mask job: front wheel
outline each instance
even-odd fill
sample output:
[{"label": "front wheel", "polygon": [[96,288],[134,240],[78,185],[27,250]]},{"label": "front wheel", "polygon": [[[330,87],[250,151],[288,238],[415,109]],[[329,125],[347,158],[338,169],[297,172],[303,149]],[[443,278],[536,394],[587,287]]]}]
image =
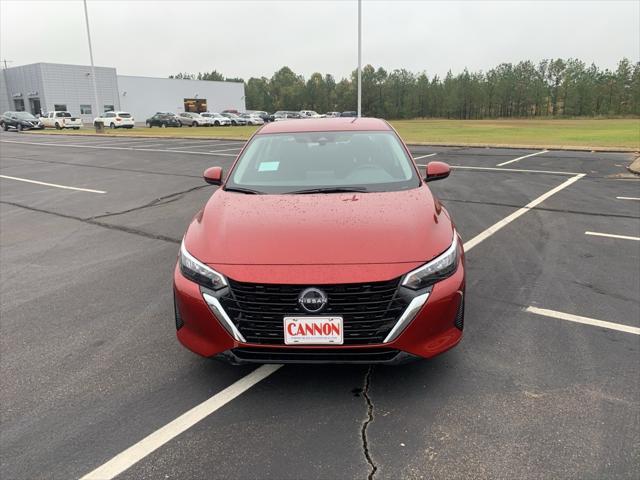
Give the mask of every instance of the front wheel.
[{"label": "front wheel", "polygon": [[219,121],[215,121],[214,124],[214,126],[220,126],[220,122]]},{"label": "front wheel", "polygon": [[17,131],[20,132],[23,130],[23,126],[20,124],[18,124],[17,127]]},{"label": "front wheel", "polygon": [[114,123],[111,123],[110,125],[110,129],[115,129],[116,127]]},{"label": "front wheel", "polygon": [[191,125],[191,127],[197,127],[197,122],[193,122]]},{"label": "front wheel", "polygon": [[146,125],[148,128],[152,128],[152,124],[148,122],[147,121]]},{"label": "front wheel", "polygon": [[8,132],[8,125],[7,127],[6,123],[2,122],[1,124],[2,130],[6,132],[7,130]]},{"label": "front wheel", "polygon": [[61,127],[59,123],[57,122],[55,123],[55,127],[57,130],[61,130]]}]

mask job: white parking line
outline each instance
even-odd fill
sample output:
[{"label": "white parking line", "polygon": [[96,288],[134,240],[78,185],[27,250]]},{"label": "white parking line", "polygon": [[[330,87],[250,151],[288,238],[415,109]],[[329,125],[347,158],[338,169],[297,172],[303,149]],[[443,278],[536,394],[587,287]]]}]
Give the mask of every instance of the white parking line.
[{"label": "white parking line", "polygon": [[596,236],[627,240],[640,241],[640,237],[621,235],[615,234],[611,234],[596,232],[587,231],[586,230],[585,235]]},{"label": "white parking line", "polygon": [[[68,144],[64,144],[37,142],[27,142],[4,140],[0,140],[0,143],[25,144],[30,145],[53,147],[82,148],[116,150],[123,150],[130,151],[135,149],[129,147],[120,147],[98,146],[88,145]],[[136,148],[135,151],[161,152],[168,153],[180,153],[201,155],[220,156],[227,156],[236,157],[236,154],[218,153],[216,154],[208,152],[191,151],[187,150],[163,149],[140,148]]]},{"label": "white parking line", "polygon": [[218,147],[225,146],[236,145],[240,144],[239,149],[245,142],[221,143],[216,143],[218,142],[212,143],[208,142],[204,143],[200,143],[200,141],[195,141],[193,142],[185,143],[181,142],[176,148],[182,148],[187,147],[192,148],[209,147],[214,146]]},{"label": "white parking line", "polygon": [[283,365],[263,365],[231,385],[144,438],[83,477],[79,480],[107,480],[112,479],[132,466],[168,442],[228,403],[252,387],[278,370]]},{"label": "white parking line", "polygon": [[640,335],[640,328],[627,325],[604,321],[576,315],[530,306],[524,311],[535,314],[573,322],[595,326],[609,329],[637,335]]},{"label": "white parking line", "polygon": [[548,150],[545,150],[538,152],[519,157],[496,165],[498,167],[513,163],[523,159],[543,154],[548,152]]},{"label": "white parking line", "polygon": [[[551,171],[543,170],[521,169],[507,168],[485,167],[468,166],[458,165],[450,165],[451,168],[458,169],[481,170],[503,172],[537,173],[552,174],[570,176],[574,176],[581,174],[577,172]],[[418,164],[417,167],[426,167],[426,164]]]},{"label": "white parking line", "polygon": [[237,147],[233,148],[229,148],[220,150],[209,151],[212,153],[224,152],[234,150],[240,150],[243,148],[241,147]]},{"label": "white parking line", "polygon": [[414,161],[416,161],[425,158],[437,155],[437,151],[436,153],[433,153],[420,156],[416,157],[413,157]]},{"label": "white parking line", "polygon": [[94,193],[103,194],[108,193],[105,191],[68,186],[38,181],[24,178],[23,178],[4,175],[0,175],[0,178],[8,179],[13,180],[29,183],[47,186],[64,189]]},{"label": "white parking line", "polygon": [[525,205],[525,206],[519,209],[485,230],[471,239],[464,243],[464,247],[465,251],[468,251],[484,240],[529,211],[536,206],[558,192],[571,185],[586,175],[584,174],[579,174],[571,178]]},{"label": "white parking line", "polygon": [[640,198],[636,197],[629,197],[621,196],[617,196],[616,199],[623,200],[627,200],[640,201]]}]

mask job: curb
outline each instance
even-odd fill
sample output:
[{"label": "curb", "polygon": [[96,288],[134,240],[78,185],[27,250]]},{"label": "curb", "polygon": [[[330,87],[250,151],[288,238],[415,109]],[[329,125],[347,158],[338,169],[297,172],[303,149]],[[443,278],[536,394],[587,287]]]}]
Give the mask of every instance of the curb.
[{"label": "curb", "polygon": [[[407,146],[427,146],[450,147],[486,148],[505,149],[547,150],[570,151],[593,152],[627,153],[640,153],[640,149],[636,148],[614,147],[580,146],[537,145],[519,144],[494,144],[472,143],[427,142],[406,141]],[[62,135],[66,136],[110,138],[131,138],[154,139],[202,140],[206,141],[215,140],[238,141],[247,141],[249,138],[233,137],[225,137],[209,136],[205,137],[181,136],[166,136],[144,135],[117,135],[90,133],[84,133],[80,134],[68,132],[58,133],[44,133],[40,131],[28,131],[22,133],[33,134],[40,134],[56,136]]]}]

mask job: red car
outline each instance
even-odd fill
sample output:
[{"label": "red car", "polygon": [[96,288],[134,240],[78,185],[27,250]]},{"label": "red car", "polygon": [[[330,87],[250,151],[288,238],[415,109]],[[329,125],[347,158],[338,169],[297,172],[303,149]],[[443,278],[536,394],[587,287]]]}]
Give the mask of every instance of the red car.
[{"label": "red car", "polygon": [[432,357],[458,344],[463,331],[465,278],[463,246],[449,214],[426,184],[449,176],[450,168],[442,162],[430,162],[423,179],[406,146],[386,121],[369,118],[332,118],[266,124],[249,140],[224,180],[220,166],[207,169],[203,176],[209,184],[221,185],[190,224],[183,240],[174,274],[175,316],[178,340],[189,349],[203,356],[219,356],[233,363],[400,363],[410,359]]}]

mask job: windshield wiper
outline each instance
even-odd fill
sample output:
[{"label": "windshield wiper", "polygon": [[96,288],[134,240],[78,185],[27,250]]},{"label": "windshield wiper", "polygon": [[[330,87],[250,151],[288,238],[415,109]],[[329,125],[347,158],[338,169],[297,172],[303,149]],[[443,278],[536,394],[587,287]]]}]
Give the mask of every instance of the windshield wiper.
[{"label": "windshield wiper", "polygon": [[362,192],[368,192],[368,189],[364,187],[350,186],[344,187],[324,187],[308,189],[286,192],[289,194],[304,194],[327,193],[339,193]]},{"label": "windshield wiper", "polygon": [[241,187],[225,187],[224,190],[225,191],[235,192],[249,194],[261,194],[262,192],[255,190],[247,188]]}]

